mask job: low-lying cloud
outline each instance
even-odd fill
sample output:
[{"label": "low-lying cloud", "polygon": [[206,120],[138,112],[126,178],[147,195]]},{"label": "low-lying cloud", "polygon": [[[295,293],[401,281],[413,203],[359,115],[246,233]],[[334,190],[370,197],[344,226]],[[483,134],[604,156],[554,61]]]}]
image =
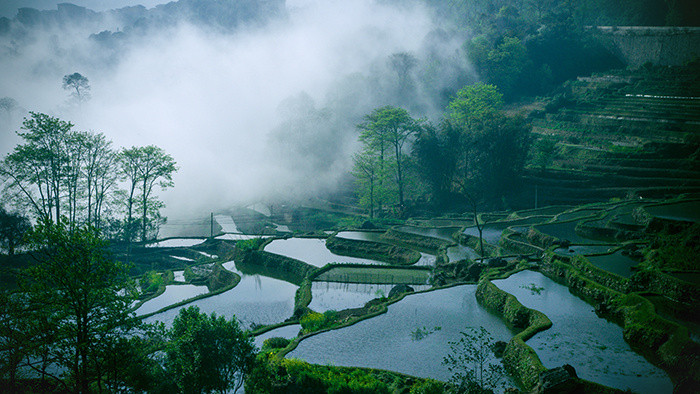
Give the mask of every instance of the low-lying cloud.
[{"label": "low-lying cloud", "polygon": [[[109,48],[88,37],[94,33],[79,26],[35,32],[22,43],[4,41],[0,63],[0,97],[12,97],[23,109],[49,113],[74,122],[78,129],[102,131],[119,146],[158,144],[175,158],[180,169],[175,178],[175,188],[161,193],[168,206],[166,215],[176,218],[263,199],[298,197],[332,189],[351,164],[350,159],[357,136],[354,126],[372,107],[388,104],[402,104],[383,91],[395,82],[386,60],[394,52],[410,52],[419,57],[426,53],[426,40],[437,28],[428,10],[420,6],[393,6],[381,1],[298,1],[288,4],[288,15],[261,26],[245,28],[229,34],[185,23],[132,36]],[[92,99],[79,105],[68,101],[69,93],[61,88],[61,76],[78,71],[90,80]],[[9,151],[17,140],[8,133],[18,129],[21,118],[16,112],[1,114],[3,153]],[[454,57],[456,75],[467,71],[457,53],[460,40],[443,40],[438,49]],[[437,110],[435,103],[416,100],[414,107],[425,110],[416,116],[429,115]],[[103,28],[118,30],[117,21]],[[460,75],[434,76],[453,80]]]}]

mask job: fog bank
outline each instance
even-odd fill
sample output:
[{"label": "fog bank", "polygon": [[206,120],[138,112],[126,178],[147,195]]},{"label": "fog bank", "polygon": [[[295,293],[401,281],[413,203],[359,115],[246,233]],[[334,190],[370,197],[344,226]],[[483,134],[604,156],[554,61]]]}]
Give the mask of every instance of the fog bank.
[{"label": "fog bank", "polygon": [[[392,53],[409,52],[425,63],[429,56],[440,56],[455,62],[450,75],[432,75],[433,80],[453,85],[455,78],[463,78],[467,68],[459,54],[459,39],[444,34],[435,39],[437,27],[429,12],[419,5],[397,6],[375,1],[317,1],[299,0],[288,3],[288,16],[274,19],[262,26],[246,26],[229,33],[185,22],[149,30],[107,43],[90,38],[96,28],[120,31],[119,21],[107,19],[104,26],[48,28],[34,29],[20,44],[3,37],[0,61],[0,97],[12,97],[18,104],[16,111],[1,113],[2,153],[9,151],[17,140],[12,134],[18,127],[25,110],[45,112],[75,123],[77,129],[102,131],[119,147],[156,144],[174,157],[180,168],[174,179],[176,188],[160,193],[167,205],[165,213],[170,219],[198,215],[237,204],[272,198],[301,198],[331,190],[349,169],[357,135],[354,125],[373,107],[390,104],[412,107],[417,117],[439,112],[441,103],[412,94],[396,97],[396,76],[386,61]],[[90,80],[92,99],[79,103],[69,101],[69,93],[61,88],[61,76],[78,71]]]}]

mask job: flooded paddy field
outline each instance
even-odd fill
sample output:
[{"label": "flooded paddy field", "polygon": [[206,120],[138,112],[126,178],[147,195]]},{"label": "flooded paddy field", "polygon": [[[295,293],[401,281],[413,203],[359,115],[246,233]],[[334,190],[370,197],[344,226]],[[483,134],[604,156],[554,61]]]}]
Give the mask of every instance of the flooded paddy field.
[{"label": "flooded paddy field", "polygon": [[241,282],[235,287],[225,292],[209,297],[200,299],[184,305],[147,317],[146,322],[161,321],[169,327],[180,309],[193,305],[199,306],[200,311],[209,314],[215,312],[220,316],[231,318],[234,314],[244,328],[249,328],[253,324],[274,324],[282,322],[293,314],[294,298],[297,286],[284,281],[259,275],[245,275],[236,269],[234,261],[223,263],[224,268],[237,273],[241,276]]},{"label": "flooded paddy field", "polygon": [[155,312],[163,308],[208,292],[207,286],[200,286],[188,284],[181,284],[166,286],[164,293],[143,303],[135,312],[138,315],[143,315]]},{"label": "flooded paddy field", "polygon": [[[396,285],[390,284],[358,283],[342,283],[336,282],[314,281],[312,284],[312,300],[308,307],[317,312],[324,312],[328,310],[339,310],[362,307],[369,301],[375,298],[387,297]],[[416,291],[426,290],[430,288],[430,285],[411,285],[410,287]]]},{"label": "flooded paddy field", "polygon": [[274,240],[264,247],[264,251],[296,259],[318,267],[322,267],[330,263],[372,264],[377,265],[386,265],[386,263],[376,260],[359,258],[337,255],[328,250],[325,244],[325,239],[309,238],[291,238],[287,239],[278,239]]},{"label": "flooded paddy field", "polygon": [[525,306],[542,312],[549,317],[553,324],[551,328],[537,334],[526,342],[537,354],[546,368],[557,367],[568,363],[574,367],[579,377],[588,380],[624,390],[630,389],[636,392],[671,393],[673,388],[672,382],[666,373],[632,350],[624,340],[622,330],[619,326],[597,316],[593,311],[593,307],[570,293],[568,288],[553,281],[539,273],[531,271],[523,271],[506,279],[492,281],[496,286],[513,295]]},{"label": "flooded paddy field", "polygon": [[[478,304],[475,297],[476,285],[464,285],[424,293],[408,295],[400,301],[389,306],[387,313],[357,323],[351,326],[322,333],[308,337],[300,342],[296,349],[287,354],[286,358],[297,358],[313,363],[329,365],[363,367],[385,369],[422,377],[447,381],[452,374],[442,362],[443,358],[451,351],[447,342],[459,340],[460,332],[469,327],[484,326],[496,340],[508,341],[513,334],[499,318],[489,313]],[[424,330],[429,333],[421,339],[415,339],[417,330]]]}]

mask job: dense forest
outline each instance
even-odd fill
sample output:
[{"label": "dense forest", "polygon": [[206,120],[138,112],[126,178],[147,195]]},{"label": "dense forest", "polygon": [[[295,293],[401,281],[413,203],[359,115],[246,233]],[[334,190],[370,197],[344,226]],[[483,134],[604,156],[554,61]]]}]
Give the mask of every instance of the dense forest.
[{"label": "dense forest", "polygon": [[[535,267],[595,301],[596,312],[623,323],[626,338],[669,374],[677,392],[691,392],[697,381],[698,348],[685,327],[695,327],[697,284],[669,279],[668,273],[697,275],[698,223],[660,219],[641,203],[678,198],[683,207],[700,193],[700,111],[700,59],[689,59],[682,64],[630,66],[610,34],[598,26],[698,28],[700,9],[691,0],[572,0],[375,1],[357,7],[416,20],[421,29],[408,45],[398,45],[409,30],[383,31],[376,24],[343,38],[330,60],[310,55],[308,63],[293,63],[315,44],[288,26],[306,25],[317,4],[285,4],[283,0],[245,1],[179,0],[148,9],[140,5],[100,13],[66,3],[53,10],[19,9],[14,18],[0,18],[3,77],[0,84],[1,152],[0,171],[0,384],[9,392],[238,392],[297,392],[390,393],[494,392],[513,385],[512,392],[547,392],[548,377],[518,370],[505,363],[489,364],[494,351],[513,365],[535,353],[523,341],[553,324],[546,316],[501,294],[490,281]],[[304,337],[380,315],[419,284],[437,287],[478,283],[477,300],[502,315],[516,334],[510,342],[496,341],[484,327],[465,329],[442,358],[452,377],[446,382],[377,369],[324,366],[284,357],[301,341],[272,336],[256,347],[253,337],[295,323]],[[134,312],[175,283],[204,286],[209,297],[237,287],[248,273],[282,280],[295,285],[292,315],[276,324],[251,323],[191,306],[182,308],[169,324],[148,320],[156,311],[138,315]],[[355,308],[317,312],[310,307],[313,281],[367,275],[359,264],[317,266],[263,251],[271,242],[297,237],[322,240],[337,255],[376,259],[400,269],[407,281]],[[559,262],[553,252],[573,242],[542,233],[543,225],[574,224],[576,232],[605,238],[609,249],[641,262],[629,279],[609,274],[572,255]],[[201,245],[158,248],[170,203],[177,209],[194,207],[198,222]],[[555,372],[565,375],[568,392],[622,392],[578,378],[564,366]],[[422,236],[399,229],[433,221],[447,223],[448,238]],[[238,70],[236,46],[270,62]],[[338,232],[367,230],[381,242],[343,240]],[[414,343],[441,331],[441,326],[421,327],[410,332]],[[214,211],[235,217],[234,232],[215,220]],[[158,53],[169,34],[187,45]],[[466,245],[473,254],[451,258],[447,248]],[[294,48],[278,47],[282,36],[294,36]],[[315,86],[276,84],[296,77]],[[430,268],[415,265],[429,254],[436,256]],[[128,77],[142,67],[153,73],[142,79]],[[504,223],[495,242],[486,239],[490,230]],[[133,128],[145,119],[138,105],[149,104],[144,128]],[[537,295],[543,289],[532,283],[520,288]],[[656,306],[676,320],[663,320],[653,311]],[[30,86],[29,93],[15,87],[14,78]],[[177,65],[170,70],[146,55]],[[182,178],[187,193],[173,195]],[[221,263],[236,260],[236,273]],[[254,204],[264,205],[268,215],[252,209]],[[315,64],[329,62],[332,73]],[[215,238],[225,232],[240,238]],[[133,97],[118,88],[130,86]]]}]

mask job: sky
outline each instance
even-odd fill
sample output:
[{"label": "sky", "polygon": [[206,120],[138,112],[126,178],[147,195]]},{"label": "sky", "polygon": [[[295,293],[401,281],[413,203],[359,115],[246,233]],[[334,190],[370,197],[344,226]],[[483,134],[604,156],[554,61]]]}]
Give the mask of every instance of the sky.
[{"label": "sky", "polygon": [[[251,27],[227,34],[183,23],[127,40],[115,51],[99,47],[89,36],[104,29],[116,30],[115,25],[91,27],[73,26],[59,30],[36,31],[20,44],[0,36],[0,79],[0,97],[13,97],[23,110],[0,119],[0,154],[6,154],[19,141],[15,133],[27,111],[43,112],[74,123],[76,129],[103,132],[117,148],[155,144],[173,156],[180,167],[174,178],[175,187],[160,193],[167,206],[164,214],[171,218],[195,216],[243,203],[251,203],[269,198],[302,198],[334,189],[350,169],[352,154],[357,147],[357,122],[373,108],[387,104],[376,94],[387,77],[387,58],[393,53],[405,51],[420,54],[427,35],[437,27],[427,10],[418,6],[393,7],[373,0],[288,0],[289,16],[262,27]],[[77,71],[89,79],[92,99],[79,105],[70,101],[69,92],[61,88],[62,77]],[[445,52],[456,51],[462,42],[445,43]],[[133,2],[113,0],[100,3],[122,5]]]}]

